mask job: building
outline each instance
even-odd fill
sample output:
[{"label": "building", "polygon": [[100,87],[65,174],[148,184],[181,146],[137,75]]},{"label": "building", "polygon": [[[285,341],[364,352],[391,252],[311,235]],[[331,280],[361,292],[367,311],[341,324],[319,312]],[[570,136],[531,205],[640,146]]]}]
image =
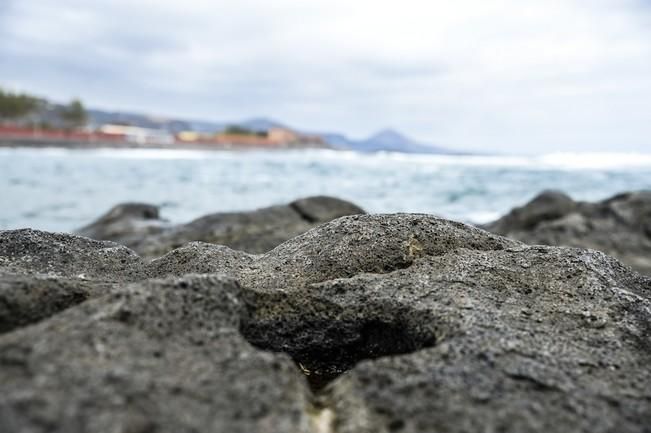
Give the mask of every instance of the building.
[{"label": "building", "polygon": [[268,130],[267,137],[271,142],[277,145],[285,147],[324,147],[327,145],[320,136],[305,134],[294,131],[287,128],[277,127],[273,127]]},{"label": "building", "polygon": [[300,140],[299,134],[289,129],[280,127],[273,127],[268,130],[267,134],[267,138],[271,141],[275,143],[282,144],[287,144],[297,142]]},{"label": "building", "polygon": [[106,124],[99,128],[99,132],[104,134],[123,137],[126,142],[141,145],[171,145],[175,143],[175,136],[164,130],[131,126],[110,124]]}]

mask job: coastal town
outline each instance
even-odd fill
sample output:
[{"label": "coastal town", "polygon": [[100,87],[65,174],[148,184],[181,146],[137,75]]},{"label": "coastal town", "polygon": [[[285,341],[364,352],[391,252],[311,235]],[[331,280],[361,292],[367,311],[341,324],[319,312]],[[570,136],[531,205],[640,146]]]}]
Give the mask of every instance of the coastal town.
[{"label": "coastal town", "polygon": [[71,129],[47,128],[8,123],[0,124],[0,146],[43,147],[53,146],[70,147],[126,147],[232,149],[249,149],[264,148],[268,149],[309,148],[324,148],[328,146],[320,136],[303,134],[288,128],[274,127],[266,131],[251,131],[236,127],[229,127],[222,131],[211,133],[192,131],[169,132],[165,130],[118,124],[104,124],[97,127],[87,127]]},{"label": "coastal town", "polygon": [[385,128],[374,133],[366,138],[356,139],[338,131],[305,132],[310,129],[290,127],[283,122],[264,117],[260,117],[228,122],[196,120],[122,111],[108,111],[104,109],[88,108],[77,98],[66,103],[54,102],[45,98],[17,91],[7,90],[0,85],[0,147],[28,147],[37,148],[56,147],[82,149],[105,148],[135,148],[211,150],[270,150],[319,148],[367,153],[382,152],[392,152],[426,154],[462,154],[466,153],[414,139],[392,128]]},{"label": "coastal town", "polygon": [[329,147],[323,138],[317,135],[303,133],[284,126],[274,125],[264,128],[250,128],[235,124],[215,127],[211,130],[195,130],[189,122],[150,122],[153,126],[147,127],[133,121],[111,118],[105,121],[89,112],[79,100],[74,100],[67,104],[56,104],[46,100],[22,93],[5,91],[0,88],[0,146],[9,147],[73,147],[77,148],[114,147],[189,148],[218,149],[255,149],[322,148]]}]

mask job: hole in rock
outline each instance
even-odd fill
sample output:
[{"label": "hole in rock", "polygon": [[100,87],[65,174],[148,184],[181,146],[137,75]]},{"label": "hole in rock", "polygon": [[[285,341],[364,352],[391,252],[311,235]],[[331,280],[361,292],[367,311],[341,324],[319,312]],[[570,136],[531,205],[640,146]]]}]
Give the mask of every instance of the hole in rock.
[{"label": "hole in rock", "polygon": [[387,356],[405,354],[436,345],[433,335],[420,335],[414,332],[411,327],[401,322],[390,322],[378,320],[360,322],[322,321],[307,323],[270,322],[249,324],[242,329],[243,334],[251,344],[261,349],[289,354],[306,377],[313,391],[317,392],[340,375],[353,367],[360,361]]}]

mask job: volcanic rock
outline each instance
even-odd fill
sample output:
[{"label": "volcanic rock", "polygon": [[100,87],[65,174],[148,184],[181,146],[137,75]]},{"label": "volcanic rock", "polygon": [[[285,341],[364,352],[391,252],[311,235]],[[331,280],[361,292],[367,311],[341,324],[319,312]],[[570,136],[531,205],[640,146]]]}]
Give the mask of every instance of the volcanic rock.
[{"label": "volcanic rock", "polygon": [[[349,432],[649,432],[651,413],[651,281],[600,252],[583,249],[527,245],[468,226],[425,215],[354,215],[328,222],[259,255],[201,242],[190,243],[142,266],[143,282],[115,284],[108,294],[85,301],[47,319],[0,335],[0,431],[242,432],[246,431]],[[79,243],[48,237],[50,243]],[[198,272],[210,275],[181,277]]]},{"label": "volcanic rock", "polygon": [[0,333],[41,320],[90,298],[108,293],[117,284],[145,279],[144,263],[140,257],[126,247],[110,242],[96,241],[78,236],[25,229],[8,231],[0,231]]},{"label": "volcanic rock", "polygon": [[159,257],[172,250],[193,241],[199,241],[229,246],[234,249],[255,253],[267,252],[279,244],[320,224],[342,216],[365,213],[362,209],[347,201],[325,196],[317,196],[297,200],[285,205],[278,205],[247,212],[217,213],[205,216],[188,223],[175,226],[169,224],[159,218],[158,210],[154,205],[136,204],[123,204],[115,207],[97,221],[81,229],[76,233],[95,239],[112,240],[127,246],[146,258]]},{"label": "volcanic rock", "polygon": [[76,231],[76,234],[93,239],[114,241],[127,246],[136,242],[145,236],[160,233],[170,225],[160,217],[159,208],[154,205],[143,203],[123,203],[115,206],[102,216],[92,223]]},{"label": "volcanic rock", "polygon": [[97,241],[78,236],[27,229],[0,231],[0,273],[23,275],[41,274],[55,276],[106,281],[136,281],[143,278],[143,261],[137,254],[125,247],[112,242]]},{"label": "volcanic rock", "polygon": [[167,432],[171,433],[196,432],[310,432],[309,392],[301,375],[287,355],[262,352],[252,347],[238,332],[239,323],[248,313],[239,296],[239,288],[234,281],[214,276],[189,276],[184,278],[134,284],[66,311],[48,320],[0,337],[0,431],[5,432]]},{"label": "volcanic rock", "polygon": [[212,255],[213,271],[232,275],[240,281],[253,311],[250,319],[241,329],[248,340],[260,348],[291,354],[318,394],[320,403],[334,414],[332,429],[339,432],[508,431],[554,432],[575,431],[644,431],[651,422],[651,298],[651,282],[600,252],[577,249],[526,245],[462,225],[422,215],[375,215],[343,218],[305,233],[266,254],[238,261],[234,251],[205,244],[192,244],[151,263],[148,272],[191,272],[194,254],[202,259]]},{"label": "volcanic rock", "polygon": [[638,271],[651,276],[651,191],[644,191],[621,194],[597,203],[575,201],[561,192],[546,191],[522,207],[516,208],[498,220],[483,226],[486,230],[531,244],[569,246],[596,249],[615,257]]},{"label": "volcanic rock", "polygon": [[98,296],[108,293],[113,286],[108,283],[37,275],[29,276],[0,274],[0,334],[16,328],[40,321],[74,305],[78,304],[94,296]]}]

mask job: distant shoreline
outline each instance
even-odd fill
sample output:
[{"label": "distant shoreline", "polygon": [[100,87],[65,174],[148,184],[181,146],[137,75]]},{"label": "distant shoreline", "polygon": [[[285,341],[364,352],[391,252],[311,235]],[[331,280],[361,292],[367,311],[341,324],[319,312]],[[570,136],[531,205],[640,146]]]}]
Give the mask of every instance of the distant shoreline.
[{"label": "distant shoreline", "polygon": [[340,150],[333,147],[287,146],[267,146],[217,145],[213,143],[185,143],[163,144],[144,144],[124,142],[98,141],[62,140],[44,139],[30,139],[0,138],[0,148],[22,148],[41,149],[56,148],[80,150],[111,149],[144,149],[177,150],[228,151],[289,150],[318,149]]}]

